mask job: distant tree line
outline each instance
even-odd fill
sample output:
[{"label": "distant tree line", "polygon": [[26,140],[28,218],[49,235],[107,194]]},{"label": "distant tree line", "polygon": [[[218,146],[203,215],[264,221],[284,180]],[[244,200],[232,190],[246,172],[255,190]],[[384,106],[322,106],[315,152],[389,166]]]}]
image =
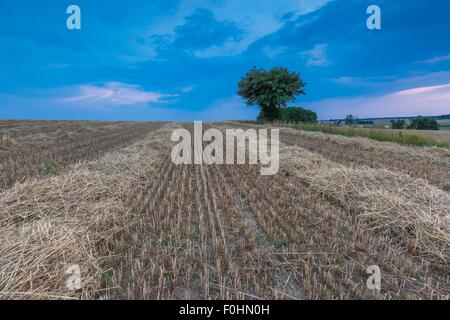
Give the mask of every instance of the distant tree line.
[{"label": "distant tree line", "polygon": [[391,120],[392,128],[395,129],[404,129],[425,130],[439,130],[439,125],[437,121],[435,119],[423,117],[420,116],[410,120],[409,124],[407,124],[405,120]]},{"label": "distant tree line", "polygon": [[[439,124],[435,119],[427,117],[418,116],[418,117],[412,119],[408,121],[401,119],[397,119],[391,120],[391,124],[393,129],[411,129],[418,130],[439,130]],[[360,120],[356,118],[352,115],[347,115],[344,121],[346,126],[361,125],[369,125],[375,123],[370,120]],[[337,125],[340,125],[341,121],[340,119]],[[440,117],[445,117],[444,115]]]},{"label": "distant tree line", "polygon": [[[439,124],[435,118],[418,116],[418,117],[407,120],[405,119],[394,119],[390,121],[392,129],[403,129],[426,130],[439,130],[440,128]],[[361,125],[373,125],[375,121],[371,120],[363,120],[359,119],[352,115],[347,115],[344,120],[330,120],[334,125],[339,126],[343,124],[343,122],[346,126]],[[446,119],[447,115],[437,117],[440,119]]]},{"label": "distant tree line", "polygon": [[[356,118],[352,115],[347,115],[344,121],[345,121],[345,124],[349,126],[356,125],[371,125],[375,123],[371,120],[363,120]],[[340,122],[339,123],[340,125]]]},{"label": "distant tree line", "polygon": [[392,129],[404,129],[406,125],[406,124],[405,120],[401,119],[402,120],[391,120]]}]

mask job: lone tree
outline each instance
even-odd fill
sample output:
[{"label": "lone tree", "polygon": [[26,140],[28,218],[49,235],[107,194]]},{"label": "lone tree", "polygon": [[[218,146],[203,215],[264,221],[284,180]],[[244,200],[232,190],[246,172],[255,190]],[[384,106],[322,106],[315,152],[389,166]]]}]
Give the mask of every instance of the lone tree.
[{"label": "lone tree", "polygon": [[254,68],[249,72],[240,80],[238,93],[242,98],[246,99],[246,105],[251,106],[258,105],[261,110],[261,115],[263,119],[270,121],[280,119],[279,109],[285,107],[288,102],[295,101],[297,95],[306,94],[302,88],[307,84],[301,80],[299,74],[292,72],[285,68],[281,67],[277,67],[268,71]]}]

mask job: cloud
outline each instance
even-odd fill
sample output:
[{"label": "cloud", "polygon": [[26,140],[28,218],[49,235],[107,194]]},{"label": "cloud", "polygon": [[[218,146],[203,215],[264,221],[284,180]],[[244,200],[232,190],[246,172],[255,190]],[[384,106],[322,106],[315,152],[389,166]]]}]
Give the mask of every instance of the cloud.
[{"label": "cloud", "polygon": [[138,85],[134,85],[117,82],[108,82],[103,85],[83,85],[72,87],[65,90],[74,92],[70,96],[58,99],[57,102],[63,104],[102,105],[121,106],[143,104],[164,102],[164,98],[177,96],[156,92],[143,90]]},{"label": "cloud", "polygon": [[450,60],[450,54],[448,54],[446,55],[433,57],[433,58],[427,60],[421,61],[421,63],[428,64],[433,65],[431,64],[436,64],[442,62]]},{"label": "cloud", "polygon": [[23,108],[29,109],[32,108],[44,114],[45,110],[53,110],[58,109],[73,110],[70,112],[86,110],[106,112],[104,111],[121,110],[121,107],[138,106],[147,108],[150,103],[154,107],[168,104],[175,101],[168,99],[178,97],[178,94],[169,94],[153,91],[147,91],[136,85],[117,82],[105,82],[107,83],[96,85],[87,84],[62,87],[29,90],[23,93],[11,94],[0,93],[0,98],[8,108],[19,114]]},{"label": "cloud", "polygon": [[449,95],[450,93],[450,84],[446,84],[444,85],[432,86],[424,87],[420,87],[407,90],[400,91],[395,94],[402,96],[414,95],[418,95],[428,93],[435,91],[437,91],[440,89],[447,88]]},{"label": "cloud", "polygon": [[396,78],[393,76],[371,77],[346,76],[339,77],[330,79],[333,83],[349,87],[378,87],[388,82],[392,82]]},{"label": "cloud", "polygon": [[450,82],[450,71],[439,71],[435,72],[425,73],[421,75],[417,75],[406,77],[401,77],[392,75],[390,76],[367,77],[351,76],[343,76],[330,79],[331,82],[345,87],[356,88],[364,88],[375,89],[387,92],[407,90],[412,87],[416,88],[421,87],[433,87],[442,83],[446,83]]},{"label": "cloud", "polygon": [[223,56],[230,56],[237,55],[241,53],[246,49],[247,45],[243,42],[237,41],[231,38],[226,40],[224,44],[220,45],[214,45],[205,49],[200,49],[193,52],[194,56],[198,58],[209,58]]},{"label": "cloud", "polygon": [[[292,20],[300,16],[316,10],[326,4],[330,0],[278,0],[275,6],[270,0],[255,1],[253,0],[230,0],[218,1],[196,0],[182,0],[174,14],[170,16],[162,16],[153,20],[153,24],[146,33],[148,37],[161,36],[172,38],[175,41],[177,33],[183,25],[190,22],[184,18],[194,14],[199,7],[210,11],[214,18],[219,23],[223,23],[235,26],[241,33],[238,38],[232,36],[224,41],[219,37],[219,41],[211,45],[207,48],[199,48],[192,53],[197,57],[202,58],[237,55],[246,51],[249,46],[258,40],[268,35],[275,33],[281,29],[286,19]],[[243,8],[248,8],[248,10],[243,10]]]},{"label": "cloud", "polygon": [[286,51],[286,47],[271,47],[267,45],[265,46],[264,46],[262,50],[264,54],[271,59],[274,59],[281,54],[282,54]]},{"label": "cloud", "polygon": [[305,106],[317,110],[322,119],[341,118],[348,114],[353,114],[361,118],[374,117],[402,116],[433,115],[448,114],[450,109],[450,84],[439,85],[426,87],[418,87],[406,90],[398,91],[389,94],[374,96],[363,96],[347,98],[334,98],[313,102],[305,103]]},{"label": "cloud", "polygon": [[45,70],[62,69],[66,69],[71,67],[71,65],[70,64],[62,63],[53,63],[46,65],[41,68]]},{"label": "cloud", "polygon": [[233,23],[226,20],[218,22],[211,11],[206,9],[197,9],[192,15],[185,17],[185,24],[179,26],[175,29],[176,37],[174,43],[175,47],[181,47],[191,49],[206,48],[218,44],[222,44],[228,41],[238,41],[241,30]]},{"label": "cloud", "polygon": [[302,52],[301,54],[302,56],[307,58],[307,66],[325,66],[330,64],[330,62],[327,58],[327,45],[322,43],[323,44],[316,44],[313,49],[306,51]]},{"label": "cloud", "polygon": [[187,93],[192,91],[196,89],[198,87],[195,85],[187,85],[189,86],[180,87],[179,90],[183,93]]},{"label": "cloud", "polygon": [[170,37],[162,36],[160,51],[164,52],[164,50],[176,48],[177,52],[182,51],[200,58],[206,58],[227,55],[233,55],[235,50],[239,50],[237,44],[241,41],[242,32],[233,22],[227,21],[218,21],[210,10],[204,9],[197,9],[193,14],[184,18],[185,23],[175,28],[175,34],[171,42],[167,42]]}]

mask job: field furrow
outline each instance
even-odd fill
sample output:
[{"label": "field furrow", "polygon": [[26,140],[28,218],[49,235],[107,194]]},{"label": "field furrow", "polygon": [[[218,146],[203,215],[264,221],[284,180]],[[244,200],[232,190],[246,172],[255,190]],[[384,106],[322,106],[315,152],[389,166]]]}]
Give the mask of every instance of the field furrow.
[{"label": "field furrow", "polygon": [[[19,299],[57,299],[92,298],[101,296],[103,289],[109,285],[110,269],[105,267],[105,257],[111,255],[115,250],[117,234],[135,222],[135,216],[128,214],[128,202],[140,189],[143,183],[152,177],[161,160],[167,155],[169,148],[164,142],[170,129],[166,127],[148,135],[143,139],[128,147],[111,152],[94,161],[73,165],[63,174],[37,180],[31,180],[20,183],[0,194],[0,298]],[[83,290],[77,291],[71,290],[66,283],[68,277],[66,273],[72,266],[78,269],[82,278]]]},{"label": "field furrow", "polygon": [[[317,153],[334,162],[349,166],[364,166],[376,169],[387,169],[396,172],[401,172],[416,178],[423,179],[440,188],[446,191],[450,191],[450,152],[448,149],[436,148],[425,148],[402,146],[394,143],[374,141],[365,138],[351,137],[353,138],[316,132],[311,132],[298,130],[287,128],[281,128],[280,135],[281,142],[289,146],[295,146],[303,148],[313,153]],[[231,122],[226,124],[231,127],[247,129],[252,128],[263,128],[264,126],[253,125]]]},{"label": "field furrow", "polygon": [[319,154],[332,161],[347,165],[367,166],[376,169],[384,168],[405,173],[413,177],[423,179],[447,191],[450,191],[450,153],[448,150],[436,148],[417,148],[401,146],[392,143],[372,141],[364,138],[351,138],[329,135],[321,133],[300,131],[291,129],[282,130],[281,141],[288,145],[297,146],[304,148],[311,152]]},{"label": "field furrow", "polygon": [[[445,297],[449,293],[447,289],[448,279],[445,273],[430,269],[430,263],[422,259],[418,259],[404,248],[398,245],[389,237],[374,232],[356,215],[324,199],[307,185],[300,182],[294,177],[286,177],[279,179],[258,177],[258,170],[242,167],[239,171],[232,173],[246,198],[252,205],[252,210],[258,213],[258,222],[273,240],[280,256],[296,275],[311,299],[399,298],[436,298],[436,294]],[[383,290],[377,293],[367,289],[365,281],[367,278],[366,267],[377,264],[383,271]]]},{"label": "field furrow", "polygon": [[[185,128],[193,135],[192,125],[168,123],[136,127],[130,124],[107,135],[94,135],[76,152],[69,148],[64,151],[51,143],[32,159],[35,167],[59,149],[62,159],[73,152],[64,169],[49,176],[32,174],[33,165],[27,178],[0,192],[0,299],[224,299],[449,299],[450,213],[450,196],[439,174],[444,174],[448,159],[445,149],[417,150],[412,148],[394,149],[390,144],[370,143],[356,139],[353,146],[340,138],[283,130],[281,136],[279,172],[275,175],[262,176],[260,164],[174,164],[170,156],[174,143],[169,138],[176,128]],[[382,275],[381,289],[368,288],[368,267],[378,267]],[[75,291],[67,285],[67,269],[79,267],[82,286]],[[98,159],[85,161],[85,153],[98,144]],[[216,128],[224,132],[229,123],[204,125],[204,129]],[[44,135],[51,135],[50,123],[38,123]],[[7,124],[8,130],[15,129],[18,141],[26,136],[13,124]],[[235,160],[244,152],[233,144]],[[408,167],[416,160],[418,172],[409,172]],[[252,150],[247,146],[244,159],[249,160]],[[228,140],[223,143],[224,151],[231,150]],[[393,158],[384,159],[378,154],[383,151]],[[104,125],[99,123],[91,126],[96,131]],[[83,162],[68,164],[78,156]]]},{"label": "field furrow", "polygon": [[23,129],[15,127],[2,130],[3,137],[0,141],[0,191],[8,188],[18,181],[37,176],[49,176],[64,172],[65,167],[80,161],[87,161],[96,159],[110,151],[125,147],[145,137],[148,133],[161,127],[164,123],[101,123],[75,122],[68,126],[44,123],[32,124]]}]

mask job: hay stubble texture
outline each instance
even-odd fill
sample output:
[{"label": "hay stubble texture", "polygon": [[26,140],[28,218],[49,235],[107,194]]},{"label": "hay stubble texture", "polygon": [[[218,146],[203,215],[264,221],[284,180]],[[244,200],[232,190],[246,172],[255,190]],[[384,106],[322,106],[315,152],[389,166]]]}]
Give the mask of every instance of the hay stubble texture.
[{"label": "hay stubble texture", "polygon": [[[192,131],[192,124],[39,122],[28,125],[20,123],[1,123],[6,133],[0,145],[2,192],[0,196],[0,298],[5,299],[449,299],[450,201],[449,187],[450,161],[448,150],[436,148],[421,149],[365,140],[283,129],[281,133],[280,172],[273,176],[260,176],[260,167],[249,165],[175,165],[170,160],[172,130],[181,127]],[[367,268],[370,264],[379,266],[382,272],[382,289],[373,291],[366,288]],[[73,264],[81,268],[82,290],[72,291],[67,287],[67,268]],[[217,123],[205,125],[223,130],[229,127],[250,127],[234,123]]]}]

